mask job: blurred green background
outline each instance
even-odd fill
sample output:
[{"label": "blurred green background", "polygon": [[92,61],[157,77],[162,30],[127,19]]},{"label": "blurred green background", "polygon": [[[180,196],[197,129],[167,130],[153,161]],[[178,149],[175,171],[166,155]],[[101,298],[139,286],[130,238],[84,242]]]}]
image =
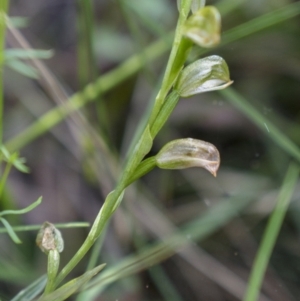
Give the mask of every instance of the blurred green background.
[{"label": "blurred green background", "polygon": [[[252,265],[270,214],[274,206],[290,161],[300,159],[297,146],[300,142],[300,38],[300,6],[298,1],[279,0],[249,1],[207,1],[207,5],[216,5],[222,14],[222,41],[219,47],[208,50],[194,49],[189,60],[211,54],[221,55],[226,61],[235,84],[225,93],[212,92],[181,100],[167,123],[155,141],[151,154],[155,154],[167,142],[174,139],[190,137],[214,143],[220,151],[221,166],[216,179],[203,169],[190,169],[179,171],[154,170],[129,189],[121,206],[112,218],[97,261],[107,263],[106,269],[117,267],[112,283],[102,284],[101,293],[95,292],[94,296],[81,296],[82,300],[170,300],[229,301],[242,300]],[[11,174],[0,209],[23,208],[42,195],[43,203],[33,211],[21,217],[9,220],[14,225],[41,224],[45,221],[60,223],[75,221],[93,221],[106,195],[113,188],[126,153],[135,133],[150,109],[166,64],[178,13],[175,0],[128,0],[64,1],[10,0],[9,16],[23,18],[13,19],[14,25],[23,25],[7,31],[6,44],[7,49],[28,47],[53,51],[53,56],[46,60],[23,61],[36,71],[36,79],[28,77],[29,71],[23,68],[27,77],[7,67],[4,71],[5,95],[4,140],[19,149],[17,141],[21,141],[20,151],[31,171],[28,175],[15,171]],[[300,263],[300,222],[299,205],[300,187],[298,183],[273,252],[262,289],[261,301],[299,301]],[[23,245],[15,245],[6,234],[0,234],[0,299],[8,300],[24,287],[46,272],[46,257],[35,245],[36,231],[20,232]],[[67,101],[68,97],[99,77],[103,78],[95,101],[89,103],[46,132],[26,140],[18,135],[47,111]],[[175,255],[168,258],[153,255],[157,262],[142,265],[135,257],[136,270],[116,266],[132,254],[137,254],[151,243],[171,236],[176,228],[183,229],[189,244]],[[61,260],[63,265],[75,253],[87,234],[87,229],[64,229],[65,248]],[[209,211],[228,203],[233,211],[240,205],[238,213],[219,212],[219,219],[210,218]],[[272,135],[274,126],[288,139],[294,143],[295,151],[289,151],[282,137]],[[72,275],[77,276],[84,272],[89,260],[87,256]],[[201,224],[207,234],[194,234],[199,230],[196,222],[207,215],[207,220]],[[131,61],[125,61],[133,55],[140,55]],[[191,237],[186,229],[191,229]]]}]

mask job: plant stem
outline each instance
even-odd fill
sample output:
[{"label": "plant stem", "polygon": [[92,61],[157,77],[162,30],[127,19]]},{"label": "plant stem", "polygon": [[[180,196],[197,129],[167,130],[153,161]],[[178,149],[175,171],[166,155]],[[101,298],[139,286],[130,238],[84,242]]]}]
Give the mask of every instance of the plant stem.
[{"label": "plant stem", "polygon": [[[59,285],[62,280],[69,274],[90,249],[105,227],[107,222],[115,210],[119,203],[119,199],[123,192],[129,179],[130,179],[144,157],[151,149],[153,136],[151,137],[150,129],[151,119],[147,126],[134,150],[130,155],[124,168],[116,189],[109,194],[96,218],[92,227],[86,239],[78,251],[62,270],[58,276],[55,283],[55,287]],[[181,41],[183,25],[186,19],[190,9],[191,0],[183,0],[175,35],[175,38],[163,82],[161,91],[159,93],[157,100],[157,106],[154,107],[158,109],[151,124],[155,124],[154,122],[156,117],[159,113],[165,98],[175,79],[170,80],[172,67],[175,61],[175,58]],[[165,121],[165,120],[159,118],[159,129],[155,128],[155,136]],[[169,116],[170,112],[166,115],[166,111],[163,115]]]},{"label": "plant stem", "polygon": [[12,166],[12,163],[10,162],[8,162],[5,167],[4,171],[1,177],[0,184],[0,201],[1,199],[3,194],[4,188],[6,182]]},{"label": "plant stem", "polygon": [[56,279],[54,287],[57,287],[61,282],[73,269],[80,261],[90,249],[105,227],[107,222],[111,216],[114,210],[115,205],[118,199],[118,197],[123,192],[116,189],[114,193],[110,193],[107,197],[101,209],[96,218],[88,235],[86,239],[82,245],[70,261],[66,265],[59,274]]},{"label": "plant stem", "polygon": [[78,0],[78,46],[77,50],[78,54],[78,75],[80,87],[82,90],[86,84],[96,79],[96,65],[94,53],[93,48],[93,30],[94,26],[93,21],[93,10],[92,1],[88,0]]},{"label": "plant stem", "polygon": [[[89,223],[83,222],[74,222],[74,223],[56,224],[54,224],[56,228],[75,228],[84,227],[88,227],[90,226]],[[40,229],[41,227],[41,225],[31,225],[27,226],[16,226],[11,228],[16,232],[32,231],[36,231]],[[7,233],[7,232],[6,228],[0,227],[0,233]]]},{"label": "plant stem", "polygon": [[150,129],[151,135],[154,139],[165,123],[166,122],[173,111],[179,100],[180,96],[176,90],[173,90],[168,96],[161,108],[153,124]]},{"label": "plant stem", "polygon": [[132,177],[129,178],[127,184],[126,182],[126,186],[128,186],[135,181],[140,178],[144,175],[151,171],[152,169],[156,167],[156,162],[155,157],[151,157],[142,161],[137,168],[133,174]]},{"label": "plant stem", "polygon": [[45,295],[52,291],[54,287],[55,278],[57,274],[59,266],[60,260],[60,255],[58,251],[56,250],[50,250],[48,256],[48,260],[47,275],[48,279],[47,280],[47,284],[45,289],[44,294]]},{"label": "plant stem", "polygon": [[[165,99],[175,80],[177,76],[172,76],[172,70],[180,45],[182,38],[183,27],[187,18],[189,13],[192,0],[182,0],[179,17],[175,32],[175,35],[170,55],[167,65],[165,73],[163,79],[161,88],[156,98],[154,107],[151,115],[149,124],[151,125],[154,121],[162,106]],[[178,74],[179,72],[181,70],[178,70]]]},{"label": "plant stem", "polygon": [[5,38],[6,24],[8,5],[8,0],[1,0],[0,3],[0,145],[2,144],[3,134],[3,114],[4,100],[3,81],[3,76],[4,58]]}]

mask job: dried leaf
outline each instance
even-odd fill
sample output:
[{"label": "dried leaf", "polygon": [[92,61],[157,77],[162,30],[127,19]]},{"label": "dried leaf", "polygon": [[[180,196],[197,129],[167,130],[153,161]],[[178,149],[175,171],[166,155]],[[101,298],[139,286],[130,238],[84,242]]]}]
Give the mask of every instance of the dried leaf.
[{"label": "dried leaf", "polygon": [[63,251],[64,246],[64,242],[60,231],[52,224],[48,222],[45,222],[38,233],[36,240],[36,243],[42,251],[43,252],[47,254],[52,250],[57,250],[59,253]]}]

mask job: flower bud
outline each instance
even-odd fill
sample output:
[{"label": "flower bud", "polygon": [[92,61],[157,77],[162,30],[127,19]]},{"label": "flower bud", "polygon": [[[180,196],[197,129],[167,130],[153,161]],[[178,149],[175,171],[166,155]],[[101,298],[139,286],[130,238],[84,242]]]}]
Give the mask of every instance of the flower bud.
[{"label": "flower bud", "polygon": [[230,78],[228,67],[224,59],[218,56],[214,55],[198,60],[184,68],[179,75],[174,87],[178,92],[181,97],[188,97],[193,95],[210,91],[219,90],[223,89],[233,83]]},{"label": "flower bud", "polygon": [[60,254],[63,250],[64,246],[64,242],[61,233],[58,229],[56,229],[54,225],[48,222],[45,222],[42,226],[38,233],[36,240],[36,243],[42,251],[43,252],[47,254],[51,251],[49,250],[55,250],[59,252]]},{"label": "flower bud", "polygon": [[166,144],[160,151],[156,156],[156,165],[163,169],[182,169],[192,167],[202,167],[206,169],[215,176],[220,164],[220,157],[217,148],[213,145],[207,142],[195,139],[189,138],[184,139],[180,139],[172,141]]},{"label": "flower bud", "polygon": [[221,17],[219,11],[215,7],[211,6],[207,6],[197,10],[194,14],[189,17],[186,22],[184,28],[183,35],[191,40],[196,44],[200,46],[205,48],[209,48],[217,45],[220,41],[221,21]]}]

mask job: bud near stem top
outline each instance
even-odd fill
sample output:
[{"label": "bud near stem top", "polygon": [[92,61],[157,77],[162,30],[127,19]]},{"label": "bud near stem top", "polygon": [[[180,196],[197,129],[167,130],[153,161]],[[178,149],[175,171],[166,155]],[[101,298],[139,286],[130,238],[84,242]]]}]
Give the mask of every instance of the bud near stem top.
[{"label": "bud near stem top", "polygon": [[220,41],[221,21],[221,17],[219,11],[215,7],[211,6],[207,6],[200,9],[188,18],[185,24],[184,28],[183,35],[191,40],[196,44],[201,47],[208,48],[216,46]]},{"label": "bud near stem top", "polygon": [[47,254],[51,251],[49,250],[55,250],[59,252],[59,253],[63,251],[64,246],[64,242],[60,231],[52,224],[48,222],[45,222],[42,226],[38,233],[36,241],[37,244],[42,251]]}]

